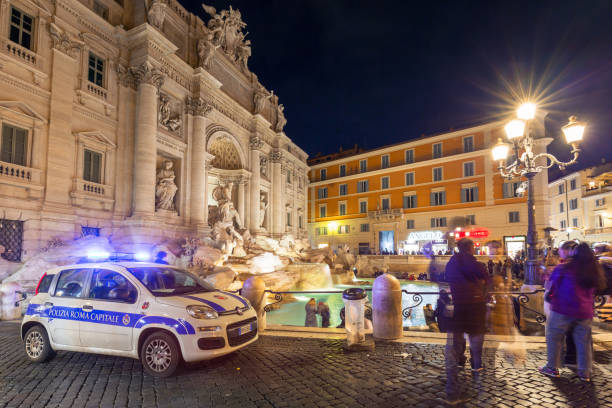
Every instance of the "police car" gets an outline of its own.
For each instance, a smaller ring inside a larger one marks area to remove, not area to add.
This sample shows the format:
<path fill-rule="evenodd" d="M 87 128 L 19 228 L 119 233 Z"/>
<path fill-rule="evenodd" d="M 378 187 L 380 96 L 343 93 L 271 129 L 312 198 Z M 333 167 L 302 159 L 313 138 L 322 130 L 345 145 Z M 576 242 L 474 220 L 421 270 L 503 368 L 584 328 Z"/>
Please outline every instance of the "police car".
<path fill-rule="evenodd" d="M 236 294 L 217 290 L 205 281 L 176 267 L 154 263 L 123 261 L 106 261 L 58 267 L 47 271 L 41 278 L 22 322 L 21 333 L 27 357 L 34 362 L 44 362 L 52 358 L 58 350 L 85 352 L 139 358 L 146 372 L 157 377 L 171 376 L 182 361 L 191 362 L 209 359 L 227 354 L 246 346 L 258 338 L 256 313 L 247 300 Z"/>

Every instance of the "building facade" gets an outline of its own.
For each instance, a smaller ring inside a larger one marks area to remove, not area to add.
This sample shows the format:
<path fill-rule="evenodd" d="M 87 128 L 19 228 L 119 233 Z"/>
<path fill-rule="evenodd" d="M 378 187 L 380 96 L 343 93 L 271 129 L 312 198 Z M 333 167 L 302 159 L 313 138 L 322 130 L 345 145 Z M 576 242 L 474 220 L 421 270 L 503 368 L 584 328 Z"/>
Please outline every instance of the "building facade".
<path fill-rule="evenodd" d="M 446 251 L 452 240 L 466 235 L 472 237 L 480 249 L 489 240 L 500 240 L 510 255 L 525 248 L 527 225 L 526 197 L 522 197 L 517 190 L 523 179 L 503 180 L 491 155 L 491 148 L 503 134 L 503 122 L 495 122 L 349 155 L 344 154 L 310 158 L 309 229 L 314 245 L 330 245 L 336 248 L 347 245 L 355 252 L 375 252 L 419 253 L 425 244 L 431 242 L 435 251 Z M 536 222 L 540 239 L 548 220 L 547 193 L 547 174 L 543 172 L 535 177 Z M 536 152 L 545 151 L 551 139 L 540 137 L 536 140 Z M 542 137 L 544 131 L 539 120 L 533 130 Z"/>
<path fill-rule="evenodd" d="M 557 246 L 565 240 L 574 239 L 592 243 L 605 242 L 612 242 L 612 212 L 609 211 L 608 206 L 612 201 L 612 165 L 607 164 L 599 166 L 592 167 L 565 175 L 549 183 L 549 195 L 551 203 L 550 221 L 551 233 L 551 245 Z"/>
<path fill-rule="evenodd" d="M 215 186 L 226 186 L 241 220 L 241 226 L 256 234 L 278 237 L 288 233 L 298 237 L 306 237 L 305 219 L 307 204 L 307 155 L 283 133 L 286 120 L 277 96 L 267 90 L 247 67 L 251 49 L 239 11 L 231 8 L 218 13 L 208 6 L 209 20 L 205 22 L 173 0 L 142 2 L 103 0 L 10 0 L 0 6 L 0 119 L 2 127 L 0 170 L 0 240 L 4 259 L 17 262 L 58 240 L 68 240 L 83 235 L 109 235 L 118 247 L 158 242 L 165 238 L 209 235 L 209 208 L 216 206 Z"/>

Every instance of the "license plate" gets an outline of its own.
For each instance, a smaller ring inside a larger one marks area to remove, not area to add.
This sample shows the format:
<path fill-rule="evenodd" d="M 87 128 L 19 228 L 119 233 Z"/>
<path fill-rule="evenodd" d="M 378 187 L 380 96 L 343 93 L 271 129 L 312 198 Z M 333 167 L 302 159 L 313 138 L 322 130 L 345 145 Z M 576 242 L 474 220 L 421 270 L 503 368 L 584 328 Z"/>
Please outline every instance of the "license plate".
<path fill-rule="evenodd" d="M 242 326 L 238 328 L 238 334 L 241 335 L 251 332 L 253 329 L 251 324 L 247 324 L 249 325 Z"/>

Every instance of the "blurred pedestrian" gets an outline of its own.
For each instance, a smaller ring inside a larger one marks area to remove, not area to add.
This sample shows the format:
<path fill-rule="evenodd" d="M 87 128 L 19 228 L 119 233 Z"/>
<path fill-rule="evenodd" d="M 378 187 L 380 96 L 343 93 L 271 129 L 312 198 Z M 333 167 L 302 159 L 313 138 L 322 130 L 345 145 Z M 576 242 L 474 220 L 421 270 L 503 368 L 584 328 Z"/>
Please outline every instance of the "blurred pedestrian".
<path fill-rule="evenodd" d="M 317 316 L 316 318 L 317 310 L 317 306 L 315 298 L 311 298 L 307 303 L 305 307 L 306 312 L 305 325 L 307 327 L 318 327 Z"/>
<path fill-rule="evenodd" d="M 438 325 L 440 331 L 445 333 L 449 331 L 450 326 L 453 315 L 453 311 L 454 307 L 451 299 L 448 293 L 445 289 L 440 289 L 440 296 L 437 301 L 435 312 L 435 315 Z"/>
<path fill-rule="evenodd" d="M 573 337 L 577 350 L 578 376 L 583 381 L 590 382 L 592 373 L 592 338 L 591 327 L 593 315 L 593 300 L 596 290 L 601 289 L 605 284 L 603 271 L 589 245 L 583 242 L 579 244 L 572 250 L 571 257 L 567 263 L 560 264 L 555 268 L 551 277 L 551 286 L 547 297 L 552 306 L 546 327 L 547 357 L 547 365 L 539 368 L 540 373 L 553 377 L 560 377 L 559 372 L 563 340 L 568 330 L 573 329 Z"/>
<path fill-rule="evenodd" d="M 319 301 L 317 309 L 318 314 L 321 316 L 321 327 L 326 328 L 330 326 L 330 311 L 329 307 L 325 302 L 321 301 Z"/>
<path fill-rule="evenodd" d="M 435 316 L 435 312 L 433 309 L 431 304 L 426 304 L 426 305 L 423 309 L 426 324 L 432 332 L 440 332 L 440 330 L 437 323 L 436 324 Z"/>

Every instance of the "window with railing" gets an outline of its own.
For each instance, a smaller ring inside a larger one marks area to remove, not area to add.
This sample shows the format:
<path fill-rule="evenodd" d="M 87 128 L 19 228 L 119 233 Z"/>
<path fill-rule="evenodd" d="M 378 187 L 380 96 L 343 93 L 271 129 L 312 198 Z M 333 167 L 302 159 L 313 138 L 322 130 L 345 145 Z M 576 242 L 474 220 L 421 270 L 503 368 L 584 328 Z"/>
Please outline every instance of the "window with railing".
<path fill-rule="evenodd" d="M 11 12 L 9 36 L 10 40 L 29 50 L 33 50 L 34 22 L 34 17 L 31 16 L 14 7 L 11 7 Z"/>
<path fill-rule="evenodd" d="M 90 182 L 97 183 L 101 183 L 101 172 L 102 154 L 88 149 L 84 149 L 83 172 L 83 179 Z"/>
<path fill-rule="evenodd" d="M 390 199 L 388 198 L 382 198 L 381 200 L 381 204 L 382 210 L 386 210 L 390 209 Z"/>
<path fill-rule="evenodd" d="M 26 157 L 27 159 L 27 147 L 28 139 L 27 141 L 28 134 L 27 130 L 6 124 L 2 124 L 2 138 L 0 146 L 0 160 L 4 162 L 15 164 L 22 166 L 27 166 Z"/>
<path fill-rule="evenodd" d="M 90 52 L 88 62 L 88 81 L 100 87 L 104 88 L 105 63 L 104 59 L 101 58 L 94 54 Z"/>

